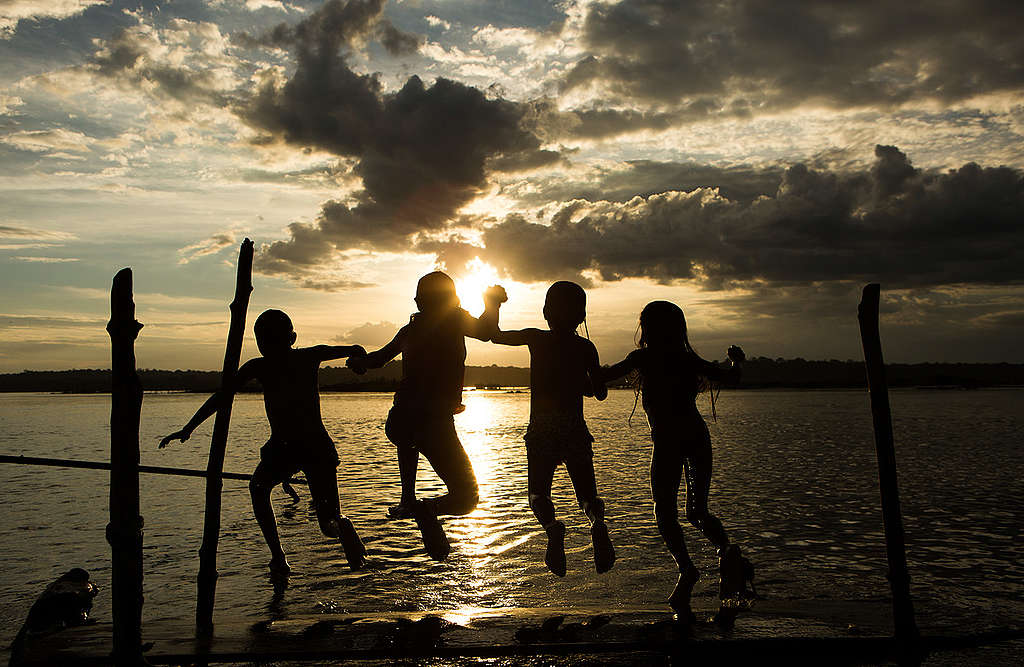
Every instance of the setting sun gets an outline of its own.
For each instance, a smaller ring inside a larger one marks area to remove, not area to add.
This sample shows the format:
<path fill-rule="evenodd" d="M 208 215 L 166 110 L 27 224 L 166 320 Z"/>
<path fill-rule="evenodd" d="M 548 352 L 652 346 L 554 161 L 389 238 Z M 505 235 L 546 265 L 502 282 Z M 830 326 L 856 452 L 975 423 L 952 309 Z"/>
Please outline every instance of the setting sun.
<path fill-rule="evenodd" d="M 499 283 L 499 276 L 497 270 L 491 265 L 477 258 L 475 258 L 466 264 L 466 273 L 458 277 L 455 281 L 457 293 L 462 304 L 462 307 L 474 314 L 479 314 L 484 309 L 483 294 L 488 287 Z"/>

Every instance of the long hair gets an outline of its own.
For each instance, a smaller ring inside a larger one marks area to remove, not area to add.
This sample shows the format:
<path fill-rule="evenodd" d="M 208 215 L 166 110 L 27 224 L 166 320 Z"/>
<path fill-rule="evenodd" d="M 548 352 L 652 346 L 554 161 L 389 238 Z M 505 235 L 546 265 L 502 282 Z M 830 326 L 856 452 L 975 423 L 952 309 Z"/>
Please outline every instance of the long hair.
<path fill-rule="evenodd" d="M 667 347 L 677 346 L 681 347 L 685 355 L 695 362 L 695 368 L 706 362 L 694 349 L 688 338 L 686 321 L 682 309 L 674 303 L 659 300 L 648 303 L 641 312 L 635 336 L 635 342 L 638 348 L 647 348 L 652 346 Z M 708 392 L 710 401 L 713 420 L 717 421 L 716 404 L 720 388 L 707 375 L 697 374 L 697 394 Z M 636 395 L 631 418 L 640 399 L 642 388 L 640 376 L 638 372 L 631 381 Z"/>

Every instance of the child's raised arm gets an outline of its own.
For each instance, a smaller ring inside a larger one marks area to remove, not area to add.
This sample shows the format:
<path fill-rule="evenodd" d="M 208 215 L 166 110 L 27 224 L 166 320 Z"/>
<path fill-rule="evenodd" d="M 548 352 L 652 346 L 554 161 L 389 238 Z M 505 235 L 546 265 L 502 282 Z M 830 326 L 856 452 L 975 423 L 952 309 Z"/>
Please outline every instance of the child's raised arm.
<path fill-rule="evenodd" d="M 195 429 L 211 416 L 216 413 L 225 396 L 221 390 L 211 395 L 182 429 L 168 435 L 161 440 L 158 446 L 162 448 L 166 447 L 172 440 L 187 441 Z M 235 392 L 256 377 L 259 360 L 253 359 L 248 361 L 239 368 L 235 376 L 234 385 Z"/>
<path fill-rule="evenodd" d="M 507 295 L 503 287 L 494 284 L 484 292 L 485 311 L 477 318 L 467 317 L 465 335 L 484 341 L 491 340 L 498 329 L 499 306 L 507 301 Z"/>

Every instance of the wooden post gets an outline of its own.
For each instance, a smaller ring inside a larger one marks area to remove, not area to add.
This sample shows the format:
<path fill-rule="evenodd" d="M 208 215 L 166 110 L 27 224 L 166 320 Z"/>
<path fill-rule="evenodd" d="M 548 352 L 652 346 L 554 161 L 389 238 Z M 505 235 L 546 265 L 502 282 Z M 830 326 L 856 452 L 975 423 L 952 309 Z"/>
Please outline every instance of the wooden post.
<path fill-rule="evenodd" d="M 880 284 L 874 283 L 864 287 L 858 314 L 870 396 L 879 472 L 880 491 L 889 571 L 888 576 L 891 585 L 895 638 L 905 646 L 903 664 L 919 664 L 920 658 L 918 650 L 919 635 L 910 594 L 909 577 L 906 559 L 904 533 L 899 496 L 890 407 L 879 330 Z"/>
<path fill-rule="evenodd" d="M 220 389 L 221 399 L 215 421 L 206 476 L 206 501 L 203 540 L 199 553 L 198 594 L 196 614 L 197 633 L 202 636 L 209 636 L 213 630 L 213 614 L 217 576 L 217 556 L 220 522 L 223 465 L 234 392 L 234 383 L 239 364 L 247 310 L 252 287 L 253 242 L 246 237 L 241 246 L 238 261 L 235 294 L 230 306 L 230 321 Z"/>
<path fill-rule="evenodd" d="M 106 530 L 106 536 L 112 550 L 111 576 L 113 629 L 113 660 L 116 665 L 142 665 L 141 618 L 143 599 L 142 531 L 143 520 L 140 514 L 139 468 L 139 428 L 143 391 L 136 372 L 134 342 L 143 325 L 136 321 L 131 268 L 124 268 L 114 276 L 111 293 L 111 317 L 106 328 L 111 338 L 112 356 L 110 479 L 109 505 L 110 521 Z"/>

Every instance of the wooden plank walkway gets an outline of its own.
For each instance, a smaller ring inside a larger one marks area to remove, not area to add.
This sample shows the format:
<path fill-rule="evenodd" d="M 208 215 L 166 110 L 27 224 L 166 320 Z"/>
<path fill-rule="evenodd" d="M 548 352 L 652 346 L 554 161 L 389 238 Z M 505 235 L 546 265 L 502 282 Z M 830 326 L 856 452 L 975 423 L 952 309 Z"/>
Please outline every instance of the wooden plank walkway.
<path fill-rule="evenodd" d="M 888 602 L 800 601 L 761 600 L 742 612 L 733 631 L 724 631 L 709 620 L 717 608 L 698 606 L 694 609 L 702 621 L 689 629 L 678 626 L 667 612 L 645 608 L 602 610 L 598 608 L 467 609 L 446 611 L 357 614 L 328 614 L 264 621 L 217 620 L 213 637 L 196 640 L 190 619 L 147 622 L 143 627 L 143 640 L 151 645 L 145 657 L 152 664 L 171 664 L 335 660 L 386 660 L 396 658 L 514 657 L 543 655 L 610 656 L 610 660 L 643 660 L 643 656 L 685 655 L 687 659 L 785 661 L 790 664 L 850 664 L 877 663 L 896 658 L 900 648 L 891 635 L 891 611 Z M 31 639 L 26 646 L 24 665 L 110 665 L 111 624 L 97 623 Z M 930 650 L 962 648 L 1024 637 L 1019 628 L 924 638 L 923 647 Z"/>

